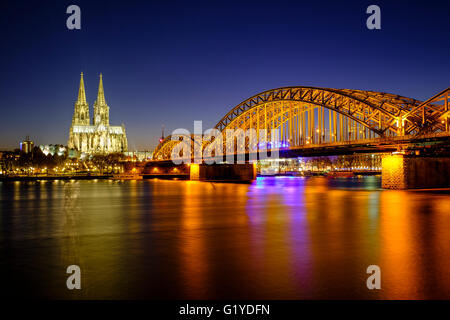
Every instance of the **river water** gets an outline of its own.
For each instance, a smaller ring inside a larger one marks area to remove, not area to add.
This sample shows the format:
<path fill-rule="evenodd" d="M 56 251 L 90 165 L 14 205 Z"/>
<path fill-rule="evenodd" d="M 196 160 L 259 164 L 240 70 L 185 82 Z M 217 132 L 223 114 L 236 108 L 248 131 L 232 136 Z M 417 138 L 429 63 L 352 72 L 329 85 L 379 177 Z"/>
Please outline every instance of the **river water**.
<path fill-rule="evenodd" d="M 134 181 L 82 181 L 0 182 L 0 269 L 2 277 L 2 296 L 18 297 L 73 299 L 335 299 L 450 299 L 450 191 L 397 191 L 381 190 L 379 177 L 341 179 L 286 177 L 261 177 L 251 184 L 213 183 L 186 181 L 152 180 Z M 77 264 L 81 270 L 81 290 L 67 290 L 66 285 L 66 267 Z M 379 265 L 381 272 L 381 290 L 369 290 L 366 285 L 368 265 Z"/>

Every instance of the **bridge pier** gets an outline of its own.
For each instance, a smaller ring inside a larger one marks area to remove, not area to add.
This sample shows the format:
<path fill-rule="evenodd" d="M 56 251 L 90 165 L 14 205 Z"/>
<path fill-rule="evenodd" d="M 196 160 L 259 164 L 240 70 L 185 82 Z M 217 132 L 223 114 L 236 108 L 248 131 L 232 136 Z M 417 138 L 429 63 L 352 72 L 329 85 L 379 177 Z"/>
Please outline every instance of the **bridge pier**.
<path fill-rule="evenodd" d="M 382 157 L 382 188 L 387 189 L 406 189 L 429 188 L 446 188 L 450 187 L 450 158 L 446 157 L 437 157 L 419 156 L 396 154 L 388 155 Z"/>
<path fill-rule="evenodd" d="M 205 181 L 212 181 L 235 182 L 250 182 L 256 179 L 256 166 L 253 164 L 213 164 L 209 165 L 205 164 L 190 164 L 190 180 Z"/>

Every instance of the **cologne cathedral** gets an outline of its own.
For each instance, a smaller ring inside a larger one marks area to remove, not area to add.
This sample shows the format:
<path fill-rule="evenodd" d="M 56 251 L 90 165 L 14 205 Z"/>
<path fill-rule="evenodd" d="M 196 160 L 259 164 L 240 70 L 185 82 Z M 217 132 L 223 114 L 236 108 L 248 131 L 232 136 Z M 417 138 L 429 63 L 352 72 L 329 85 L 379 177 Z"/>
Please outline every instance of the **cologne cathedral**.
<path fill-rule="evenodd" d="M 94 104 L 94 112 L 92 122 L 90 117 L 89 106 L 86 100 L 85 88 L 84 87 L 83 73 L 81 73 L 80 85 L 71 126 L 68 144 L 69 149 L 75 149 L 82 153 L 93 154 L 104 154 L 118 152 L 127 152 L 127 140 L 124 125 L 120 126 L 110 126 L 109 121 L 109 107 L 106 103 L 103 86 L 102 73 L 100 76 L 97 99 Z"/>

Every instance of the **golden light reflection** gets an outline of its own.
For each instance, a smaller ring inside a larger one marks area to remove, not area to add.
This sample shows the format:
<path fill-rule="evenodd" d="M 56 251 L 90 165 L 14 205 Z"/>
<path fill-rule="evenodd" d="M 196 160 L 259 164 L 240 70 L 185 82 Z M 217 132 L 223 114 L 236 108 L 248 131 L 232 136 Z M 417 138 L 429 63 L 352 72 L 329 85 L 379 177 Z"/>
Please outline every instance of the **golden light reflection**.
<path fill-rule="evenodd" d="M 380 233 L 382 234 L 381 243 L 382 250 L 381 261 L 383 296 L 387 298 L 404 299 L 420 299 L 424 297 L 419 288 L 424 286 L 423 279 L 420 275 L 420 267 L 418 264 L 418 260 L 416 248 L 420 248 L 420 244 L 416 241 L 422 241 L 423 239 L 417 238 L 417 223 L 414 223 L 417 219 L 411 216 L 417 214 L 414 209 L 414 204 L 411 200 L 411 194 L 406 191 L 384 191 L 381 195 L 380 212 Z M 391 161 L 397 164 L 398 160 L 393 157 Z"/>
<path fill-rule="evenodd" d="M 323 298 L 400 299 L 440 298 L 449 296 L 450 280 L 450 223 L 448 191 L 389 191 L 378 189 L 348 189 L 349 180 L 331 180 L 324 178 L 268 177 L 251 184 L 216 183 L 192 181 L 147 180 L 143 181 L 83 181 L 51 183 L 9 184 L 12 201 L 4 201 L 2 209 L 2 223 L 12 244 L 16 239 L 33 241 L 17 241 L 15 263 L 25 265 L 31 251 L 38 252 L 32 258 L 38 270 L 50 270 L 41 273 L 49 283 L 61 278 L 65 282 L 64 266 L 77 263 L 87 272 L 83 274 L 83 289 L 79 297 L 94 298 L 179 297 L 188 299 L 225 298 L 282 299 Z M 382 290 L 376 292 L 366 289 L 366 267 L 372 264 L 381 266 Z M 68 290 L 49 286 L 44 289 L 48 296 L 59 298 L 68 296 Z M 330 182 L 342 181 L 343 186 L 331 187 Z M 39 276 L 30 280 L 40 284 L 44 278 Z M 354 178 L 352 185 L 360 181 Z"/>
<path fill-rule="evenodd" d="M 198 190 L 205 186 L 203 183 L 195 181 L 189 181 L 185 184 L 184 193 L 182 200 L 182 206 L 180 207 L 181 221 L 181 237 L 185 240 L 179 246 L 181 263 L 184 275 L 183 280 L 183 285 L 187 291 L 195 298 L 207 298 L 204 291 L 207 286 L 209 274 L 208 258 L 206 250 L 206 240 L 201 229 L 203 222 L 203 210 L 195 204 L 200 200 L 198 197 Z M 191 169 L 196 166 L 191 165 Z"/>

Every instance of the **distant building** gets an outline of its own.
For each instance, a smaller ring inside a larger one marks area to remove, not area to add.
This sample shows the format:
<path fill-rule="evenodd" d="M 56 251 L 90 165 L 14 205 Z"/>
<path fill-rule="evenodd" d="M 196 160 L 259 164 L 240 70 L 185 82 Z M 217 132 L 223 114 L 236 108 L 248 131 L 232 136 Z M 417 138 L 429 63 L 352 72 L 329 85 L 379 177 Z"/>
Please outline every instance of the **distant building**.
<path fill-rule="evenodd" d="M 65 153 L 67 149 L 65 146 L 61 145 L 55 145 L 49 144 L 51 145 L 40 145 L 39 147 L 43 153 L 47 156 L 49 154 L 52 156 L 56 155 L 55 154 L 59 156 L 63 156 Z"/>
<path fill-rule="evenodd" d="M 131 152 L 125 152 L 124 154 L 127 160 L 131 160 L 142 161 L 151 160 L 153 155 L 153 152 L 147 151 L 135 151 Z"/>
<path fill-rule="evenodd" d="M 25 140 L 20 142 L 19 147 L 20 145 L 20 150 L 26 153 L 27 153 L 31 152 L 34 146 L 34 142 L 30 140 L 29 136 L 27 136 Z"/>
<path fill-rule="evenodd" d="M 90 154 L 94 154 L 98 153 L 103 154 L 118 152 L 127 152 L 127 140 L 124 125 L 120 126 L 110 126 L 109 121 L 109 107 L 106 103 L 103 86 L 102 76 L 100 73 L 100 79 L 97 98 L 94 104 L 94 114 L 92 124 L 89 113 L 89 106 L 86 100 L 85 90 L 84 86 L 83 73 L 81 73 L 80 85 L 79 89 L 78 98 L 75 104 L 75 108 L 69 135 L 68 146 L 69 149 L 75 149 L 82 153 Z"/>

